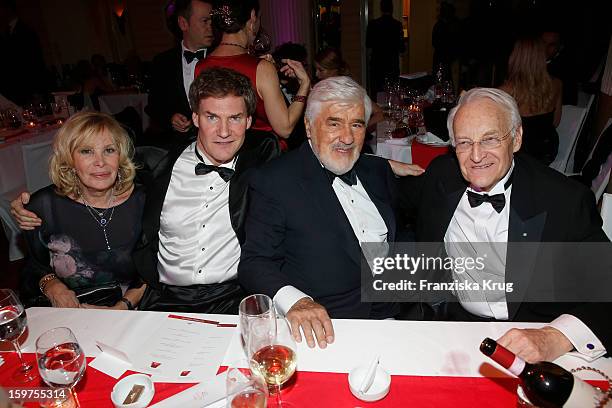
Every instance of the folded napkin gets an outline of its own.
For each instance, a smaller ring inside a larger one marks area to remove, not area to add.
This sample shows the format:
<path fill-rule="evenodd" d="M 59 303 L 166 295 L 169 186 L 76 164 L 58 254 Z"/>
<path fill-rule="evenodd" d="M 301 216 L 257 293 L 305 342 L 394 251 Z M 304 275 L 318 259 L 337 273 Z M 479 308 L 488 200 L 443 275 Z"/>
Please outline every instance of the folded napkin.
<path fill-rule="evenodd" d="M 410 137 L 407 137 L 403 138 L 399 138 L 387 139 L 386 138 L 385 143 L 396 145 L 399 145 L 406 146 L 410 144 Z"/>
<path fill-rule="evenodd" d="M 417 141 L 423 144 L 425 144 L 435 146 L 445 146 L 450 144 L 450 142 L 448 141 L 444 141 L 432 133 L 428 131 L 425 135 L 417 136 Z"/>

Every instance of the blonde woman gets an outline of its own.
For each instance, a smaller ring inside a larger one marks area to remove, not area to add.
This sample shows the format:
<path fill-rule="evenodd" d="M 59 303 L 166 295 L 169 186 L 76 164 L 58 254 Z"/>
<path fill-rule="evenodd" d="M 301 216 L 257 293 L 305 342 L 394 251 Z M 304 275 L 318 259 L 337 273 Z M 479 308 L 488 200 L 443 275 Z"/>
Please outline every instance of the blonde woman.
<path fill-rule="evenodd" d="M 506 80 L 500 88 L 513 96 L 517 103 L 522 118 L 523 136 L 523 144 L 521 150 L 535 158 L 546 165 L 550 164 L 556 157 L 559 142 L 556 127 L 561 120 L 562 86 L 561 81 L 550 76 L 547 72 L 545 46 L 539 38 L 526 38 L 516 42 L 508 64 L 508 75 Z"/>
<path fill-rule="evenodd" d="M 131 159 L 133 148 L 126 132 L 111 116 L 96 112 L 82 112 L 73 116 L 64 124 L 55 137 L 49 169 L 53 184 L 33 193 L 27 208 L 42 219 L 41 225 L 24 233 L 29 249 L 29 256 L 23 274 L 23 293 L 36 303 L 44 305 L 44 297 L 55 307 L 110 307 L 116 309 L 134 309 L 142 296 L 145 287 L 136 276 L 130 255 L 140 235 L 144 192 L 134 186 L 135 167 Z"/>

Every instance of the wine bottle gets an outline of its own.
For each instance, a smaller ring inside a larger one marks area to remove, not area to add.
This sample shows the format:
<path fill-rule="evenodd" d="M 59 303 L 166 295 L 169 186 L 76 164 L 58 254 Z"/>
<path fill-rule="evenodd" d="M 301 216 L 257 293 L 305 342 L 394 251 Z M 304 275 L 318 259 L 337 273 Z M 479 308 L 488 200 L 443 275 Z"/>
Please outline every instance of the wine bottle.
<path fill-rule="evenodd" d="M 485 338 L 480 346 L 481 352 L 494 360 L 513 374 L 521 379 L 523 390 L 531 403 L 543 408 L 563 407 L 570 408 L 585 408 L 598 406 L 601 396 L 597 389 L 576 377 L 570 372 L 551 362 L 542 362 L 531 364 L 526 362 L 490 338 Z"/>

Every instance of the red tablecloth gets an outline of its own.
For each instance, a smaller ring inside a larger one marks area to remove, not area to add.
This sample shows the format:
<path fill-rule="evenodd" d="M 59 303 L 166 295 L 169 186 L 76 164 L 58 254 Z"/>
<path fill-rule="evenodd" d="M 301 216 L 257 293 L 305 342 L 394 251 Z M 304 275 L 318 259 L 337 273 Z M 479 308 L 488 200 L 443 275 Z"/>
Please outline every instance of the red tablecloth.
<path fill-rule="evenodd" d="M 391 390 L 386 398 L 375 403 L 365 403 L 355 398 L 350 392 L 348 385 L 347 374 L 308 372 L 297 372 L 288 387 L 283 389 L 283 401 L 291 402 L 298 407 L 359 407 L 363 406 L 382 407 L 514 407 L 516 403 L 515 389 L 517 381 L 510 379 L 397 376 L 393 376 Z M 77 388 L 77 395 L 82 407 L 111 407 L 110 394 L 114 384 L 118 381 L 95 369 L 88 367 L 85 376 Z M 6 362 L 0 370 L 0 386 L 5 387 L 19 386 L 10 377 L 18 362 L 15 353 L 2 353 Z M 158 402 L 193 385 L 191 384 L 175 384 L 155 383 L 156 393 L 152 403 Z M 27 360 L 34 362 L 34 354 L 24 354 Z M 24 385 L 28 387 L 45 386 L 41 383 Z M 26 406 L 38 406 L 29 402 Z"/>
<path fill-rule="evenodd" d="M 301 408 L 354 407 L 434 407 L 438 408 L 449 407 L 464 408 L 484 407 L 516 407 L 516 391 L 517 379 L 508 378 L 429 377 L 392 375 L 392 384 L 389 394 L 383 400 L 373 403 L 365 403 L 355 398 L 350 392 L 348 385 L 347 374 L 310 372 L 300 371 L 292 378 L 289 385 L 283 389 L 283 400 Z M 118 381 L 91 367 L 87 367 L 86 373 L 76 390 L 82 408 L 113 407 L 110 396 L 114 384 Z M 11 378 L 11 374 L 17 366 L 17 356 L 13 353 L 2 353 L 6 362 L 0 370 L 0 384 L 3 388 L 18 386 Z M 151 404 L 158 402 L 194 385 L 192 384 L 177 384 L 155 383 L 155 396 Z M 591 382 L 606 390 L 607 382 Z M 34 362 L 34 354 L 24 354 L 27 360 Z M 23 387 L 45 386 L 41 383 L 35 384 L 19 385 Z M 35 407 L 37 404 L 27 403 L 26 407 Z M 125 375 L 133 374 L 129 371 Z"/>
<path fill-rule="evenodd" d="M 412 163 L 420 166 L 425 169 L 426 169 L 433 159 L 438 156 L 446 154 L 449 150 L 448 146 L 432 146 L 428 145 L 418 142 L 415 137 L 412 143 L 411 150 L 412 159 Z"/>

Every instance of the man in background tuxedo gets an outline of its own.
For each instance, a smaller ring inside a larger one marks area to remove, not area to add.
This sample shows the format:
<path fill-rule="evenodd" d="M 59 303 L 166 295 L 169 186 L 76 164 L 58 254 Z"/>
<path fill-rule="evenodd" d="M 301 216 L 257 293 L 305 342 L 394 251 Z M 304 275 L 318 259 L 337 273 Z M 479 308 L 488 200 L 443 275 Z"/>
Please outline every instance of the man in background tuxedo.
<path fill-rule="evenodd" d="M 391 168 L 386 160 L 373 156 L 360 155 L 372 104 L 364 89 L 348 77 L 335 77 L 319 82 L 310 92 L 305 113 L 305 124 L 308 140 L 301 147 L 262 167 L 251 179 L 249 211 L 245 226 L 246 240 L 243 245 L 238 277 L 246 292 L 266 294 L 273 298 L 278 310 L 286 315 L 296 341 L 301 341 L 301 329 L 309 346 L 315 346 L 314 332 L 319 347 L 324 348 L 335 339 L 330 318 L 386 318 L 394 316 L 398 311 L 397 303 L 361 303 L 361 261 L 363 256 L 359 243 L 394 241 L 397 223 L 391 206 L 394 180 Z"/>
<path fill-rule="evenodd" d="M 144 144 L 153 144 L 165 147 L 171 147 L 179 145 L 195 135 L 196 131 L 191 118 L 191 111 L 188 99 L 189 88 L 194 79 L 195 67 L 198 61 L 206 56 L 207 49 L 213 43 L 213 33 L 210 14 L 212 8 L 211 1 L 205 0 L 177 0 L 175 4 L 175 19 L 182 35 L 181 44 L 156 56 L 153 60 L 152 69 L 152 84 L 147 108 L 147 112 L 151 118 L 151 127 L 145 136 L 149 139 Z"/>
<path fill-rule="evenodd" d="M 456 290 L 454 301 L 433 308 L 437 314 L 434 318 L 441 320 L 497 320 L 551 322 L 541 329 L 511 329 L 500 338 L 499 342 L 528 361 L 552 360 L 574 349 L 588 359 L 598 358 L 612 347 L 611 329 L 603 303 L 539 302 L 535 291 L 542 288 L 556 290 L 563 285 L 562 279 L 576 279 L 584 285 L 605 285 L 610 283 L 596 278 L 596 272 L 584 267 L 584 271 L 573 270 L 567 275 L 555 267 L 555 257 L 524 256 L 519 247 L 534 249 L 541 248 L 540 242 L 606 242 L 592 192 L 579 184 L 525 156 L 515 154 L 520 150 L 522 139 L 521 119 L 516 103 L 509 94 L 497 89 L 475 88 L 462 95 L 457 106 L 449 113 L 448 128 L 456 153 L 440 157 L 431 163 L 421 181 L 420 195 L 409 189 L 403 198 L 414 200 L 418 209 L 416 231 L 418 241 L 426 242 L 443 242 L 446 254 L 453 258 L 477 257 L 479 243 L 488 243 L 498 249 L 488 253 L 484 272 L 472 271 L 459 277 L 477 282 L 488 276 L 497 282 L 522 282 L 524 286 L 509 293 L 500 292 L 486 298 L 480 291 Z M 552 271 L 551 280 L 542 281 L 545 271 Z M 459 276 L 453 271 L 453 279 Z"/>
<path fill-rule="evenodd" d="M 34 97 L 40 98 L 47 90 L 47 73 L 38 36 L 32 29 L 25 25 L 17 15 L 16 2 L 12 0 L 0 0 L 0 48 L 2 59 L 0 66 L 0 94 L 20 106 L 33 102 Z"/>

